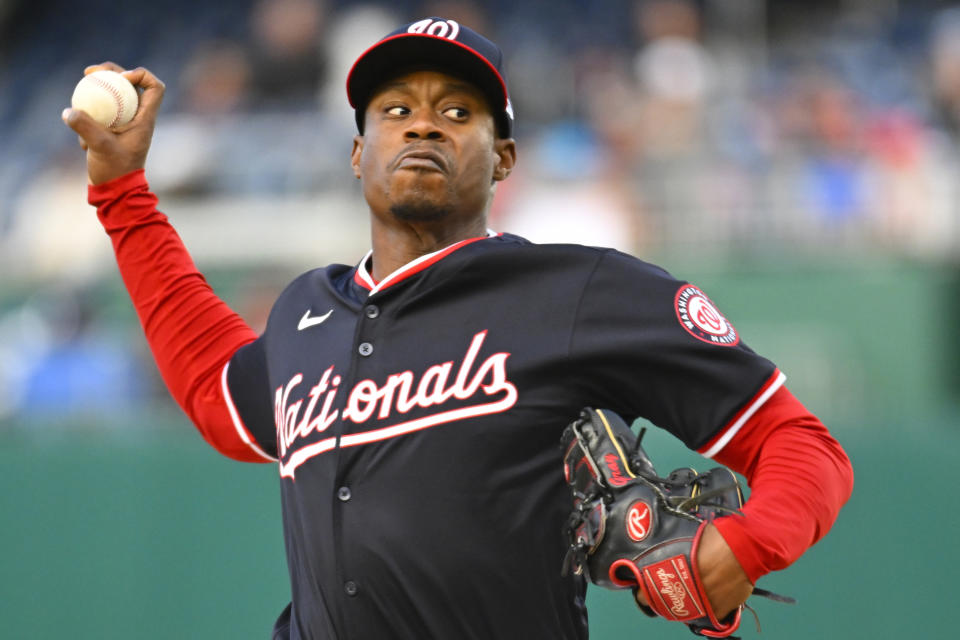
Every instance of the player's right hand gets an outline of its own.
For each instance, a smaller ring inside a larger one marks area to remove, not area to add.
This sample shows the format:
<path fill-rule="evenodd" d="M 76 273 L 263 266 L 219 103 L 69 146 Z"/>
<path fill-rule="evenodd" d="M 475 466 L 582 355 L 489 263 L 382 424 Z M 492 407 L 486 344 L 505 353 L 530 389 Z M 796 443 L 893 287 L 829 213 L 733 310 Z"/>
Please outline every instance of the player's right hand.
<path fill-rule="evenodd" d="M 144 167 L 152 136 L 157 115 L 165 90 L 165 84 L 149 71 L 142 67 L 128 71 L 113 62 L 106 62 L 88 67 L 83 71 L 85 75 L 101 69 L 107 69 L 121 73 L 141 92 L 138 110 L 131 122 L 111 130 L 98 123 L 82 111 L 70 108 L 65 109 L 62 114 L 63 121 L 80 136 L 80 145 L 87 153 L 87 165 L 89 182 L 94 185 L 103 183 Z"/>

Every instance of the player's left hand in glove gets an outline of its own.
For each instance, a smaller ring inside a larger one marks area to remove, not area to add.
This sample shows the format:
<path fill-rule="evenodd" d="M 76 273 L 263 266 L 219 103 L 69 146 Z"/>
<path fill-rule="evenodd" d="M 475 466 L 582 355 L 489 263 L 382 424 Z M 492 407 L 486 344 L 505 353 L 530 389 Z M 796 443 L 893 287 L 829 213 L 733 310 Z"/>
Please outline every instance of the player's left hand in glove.
<path fill-rule="evenodd" d="M 706 526 L 715 517 L 739 510 L 743 503 L 738 481 L 731 471 L 721 466 L 701 475 L 689 468 L 673 470 L 665 479 L 656 475 L 655 468 L 628 425 L 612 411 L 587 408 L 563 432 L 565 477 L 573 493 L 574 507 L 565 528 L 570 544 L 563 570 L 586 574 L 593 583 L 611 589 L 632 588 L 641 592 L 649 607 L 640 606 L 644 613 L 686 623 L 695 634 L 712 637 L 727 637 L 739 627 L 743 604 L 719 621 L 701 583 L 697 561 L 698 544 Z M 762 590 L 754 590 L 757 595 L 774 595 Z"/>

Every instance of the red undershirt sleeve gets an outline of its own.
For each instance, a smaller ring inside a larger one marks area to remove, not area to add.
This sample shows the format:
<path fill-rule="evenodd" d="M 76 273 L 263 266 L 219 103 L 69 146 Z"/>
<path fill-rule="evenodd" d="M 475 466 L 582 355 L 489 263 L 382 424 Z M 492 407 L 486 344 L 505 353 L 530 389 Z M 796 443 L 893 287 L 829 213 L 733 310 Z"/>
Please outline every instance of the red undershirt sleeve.
<path fill-rule="evenodd" d="M 157 198 L 149 189 L 142 169 L 102 184 L 88 187 L 88 201 L 97 208 L 97 215 L 112 242 L 119 269 L 161 374 L 172 396 L 193 422 L 206 441 L 221 453 L 233 459 L 252 462 L 267 462 L 273 460 L 246 440 L 230 414 L 221 385 L 222 370 L 238 348 L 257 339 L 254 331 L 216 295 L 198 270 L 178 235 L 164 214 L 157 210 Z"/>
<path fill-rule="evenodd" d="M 751 489 L 749 499 L 742 509 L 743 516 L 727 516 L 717 519 L 714 524 L 731 548 L 752 583 L 769 572 L 786 568 L 828 532 L 843 505 L 850 497 L 853 486 L 853 471 L 848 457 L 820 420 L 808 411 L 785 387 L 781 387 L 757 411 L 729 443 L 714 456 L 715 460 L 744 475 Z"/>

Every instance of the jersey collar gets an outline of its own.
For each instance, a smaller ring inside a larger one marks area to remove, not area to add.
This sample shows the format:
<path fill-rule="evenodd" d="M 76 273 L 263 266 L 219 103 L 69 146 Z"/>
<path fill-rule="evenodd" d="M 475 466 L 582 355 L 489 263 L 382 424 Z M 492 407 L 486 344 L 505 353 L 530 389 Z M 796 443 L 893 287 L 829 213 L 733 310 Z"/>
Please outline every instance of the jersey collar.
<path fill-rule="evenodd" d="M 367 266 L 370 262 L 373 253 L 372 249 L 365 255 L 356 268 L 354 275 L 354 282 L 368 291 L 370 296 L 401 281 L 423 270 L 459 249 L 474 242 L 499 235 L 500 234 L 488 228 L 487 235 L 463 240 L 431 253 L 419 257 L 404 265 L 388 275 L 382 280 L 378 282 L 373 278 Z"/>

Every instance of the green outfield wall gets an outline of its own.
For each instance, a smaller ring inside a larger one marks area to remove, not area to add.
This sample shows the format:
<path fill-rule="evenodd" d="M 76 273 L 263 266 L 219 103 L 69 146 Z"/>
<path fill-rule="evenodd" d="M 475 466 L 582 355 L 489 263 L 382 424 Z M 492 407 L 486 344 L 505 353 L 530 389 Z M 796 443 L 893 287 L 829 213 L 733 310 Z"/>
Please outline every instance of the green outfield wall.
<path fill-rule="evenodd" d="M 0 637 L 14 639 L 108 639 L 267 638 L 271 621 L 288 599 L 280 524 L 277 474 L 273 466 L 242 465 L 218 457 L 193 436 L 150 436 L 141 440 L 107 443 L 80 433 L 40 443 L 7 439 L 0 454 L 4 483 L 0 505 L 3 521 L 0 533 Z M 960 438 L 952 425 L 927 423 L 910 425 L 873 425 L 869 431 L 839 431 L 857 471 L 855 493 L 832 533 L 790 569 L 765 577 L 761 586 L 797 597 L 796 607 L 754 598 L 766 638 L 941 638 L 953 635 L 946 622 L 960 556 L 955 539 L 960 521 L 953 492 Z M 687 638 L 690 633 L 659 620 L 648 620 L 631 606 L 629 593 L 592 590 L 588 600 L 594 638 Z M 667 436 L 651 432 L 647 448 L 658 452 L 665 465 L 703 464 Z M 745 637 L 756 637 L 748 616 Z"/>

